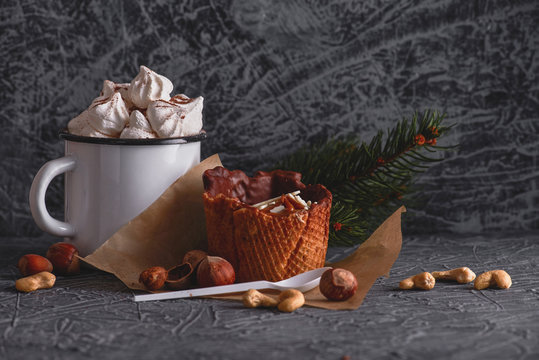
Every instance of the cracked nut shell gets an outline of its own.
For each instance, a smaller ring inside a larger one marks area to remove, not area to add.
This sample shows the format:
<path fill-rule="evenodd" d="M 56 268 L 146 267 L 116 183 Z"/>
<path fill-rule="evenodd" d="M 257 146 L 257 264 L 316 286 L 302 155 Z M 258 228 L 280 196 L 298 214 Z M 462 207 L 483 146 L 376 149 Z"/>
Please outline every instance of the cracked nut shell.
<path fill-rule="evenodd" d="M 201 261 L 209 255 L 204 251 L 200 250 L 191 250 L 184 255 L 182 263 L 187 263 L 191 264 L 192 267 L 195 272 Z"/>
<path fill-rule="evenodd" d="M 167 273 L 167 277 L 165 283 L 167 288 L 173 290 L 182 290 L 190 288 L 194 286 L 195 279 L 193 267 L 190 263 L 186 262 L 179 265 L 173 267 L 169 269 Z"/>

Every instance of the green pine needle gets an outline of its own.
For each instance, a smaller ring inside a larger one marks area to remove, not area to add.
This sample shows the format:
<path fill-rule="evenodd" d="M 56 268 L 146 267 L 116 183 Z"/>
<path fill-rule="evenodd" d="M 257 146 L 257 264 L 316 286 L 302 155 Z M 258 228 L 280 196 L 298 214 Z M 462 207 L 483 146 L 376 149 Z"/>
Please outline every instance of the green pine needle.
<path fill-rule="evenodd" d="M 445 115 L 435 111 L 426 111 L 421 114 L 415 113 L 411 120 L 404 119 L 388 130 L 384 141 L 384 131 L 379 131 L 368 144 L 362 141 L 356 136 L 349 136 L 343 139 L 330 139 L 323 143 L 314 144 L 300 149 L 277 164 L 275 168 L 300 172 L 303 176 L 302 181 L 307 184 L 323 184 L 333 193 L 333 202 L 331 214 L 329 244 L 333 246 L 340 245 L 350 246 L 364 241 L 390 213 L 406 203 L 405 199 L 411 199 L 412 186 L 416 175 L 425 171 L 433 164 L 442 160 L 432 155 L 438 152 L 456 148 L 455 146 L 441 147 L 436 145 L 437 139 L 450 130 L 452 126 L 442 126 Z"/>

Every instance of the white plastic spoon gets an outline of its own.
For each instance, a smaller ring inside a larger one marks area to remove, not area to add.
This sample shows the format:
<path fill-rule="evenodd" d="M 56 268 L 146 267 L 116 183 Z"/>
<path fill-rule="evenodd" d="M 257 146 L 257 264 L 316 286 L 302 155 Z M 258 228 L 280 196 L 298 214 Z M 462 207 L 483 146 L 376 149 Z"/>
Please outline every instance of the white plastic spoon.
<path fill-rule="evenodd" d="M 325 267 L 309 271 L 278 282 L 260 281 L 249 282 L 220 286 L 168 292 L 162 293 L 135 295 L 134 302 L 174 299 L 190 297 L 196 297 L 239 292 L 246 291 L 250 289 L 275 289 L 279 290 L 294 289 L 304 292 L 310 290 L 319 285 L 320 277 L 330 267 Z"/>

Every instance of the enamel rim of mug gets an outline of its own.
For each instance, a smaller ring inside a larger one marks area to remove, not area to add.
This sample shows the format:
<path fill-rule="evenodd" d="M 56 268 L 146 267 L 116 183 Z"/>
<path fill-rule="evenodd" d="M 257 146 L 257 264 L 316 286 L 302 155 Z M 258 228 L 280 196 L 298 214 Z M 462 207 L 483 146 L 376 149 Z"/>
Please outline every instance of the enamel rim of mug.
<path fill-rule="evenodd" d="M 198 142 L 207 138 L 206 130 L 202 130 L 199 134 L 191 136 L 171 138 L 146 138 L 142 139 L 122 138 L 103 138 L 82 136 L 71 134 L 65 129 L 58 132 L 61 139 L 76 142 L 100 144 L 113 145 L 165 145 L 182 144 L 194 142 Z"/>

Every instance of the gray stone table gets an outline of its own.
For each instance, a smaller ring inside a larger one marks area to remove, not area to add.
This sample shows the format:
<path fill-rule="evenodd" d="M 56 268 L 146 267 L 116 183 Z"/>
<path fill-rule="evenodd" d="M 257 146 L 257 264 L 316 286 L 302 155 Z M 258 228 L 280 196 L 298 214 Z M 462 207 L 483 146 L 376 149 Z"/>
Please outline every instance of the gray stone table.
<path fill-rule="evenodd" d="M 333 311 L 304 307 L 291 314 L 281 313 L 276 310 L 246 309 L 238 302 L 207 299 L 192 299 L 137 303 L 133 302 L 133 293 L 112 275 L 87 269 L 77 277 L 59 277 L 54 288 L 27 294 L 17 293 L 13 285 L 18 276 L 17 259 L 25 253 L 43 253 L 55 239 L 49 237 L 37 238 L 2 238 L 0 244 L 0 359 L 166 358 L 183 359 L 340 359 L 348 357 L 356 359 L 539 359 L 539 233 L 522 234 L 499 234 L 492 236 L 404 236 L 402 252 L 394 265 L 389 278 L 380 278 L 371 289 L 361 307 L 355 311 Z M 508 290 L 472 290 L 472 286 L 438 282 L 432 291 L 400 291 L 397 283 L 403 278 L 419 272 L 445 269 L 467 265 L 477 273 L 502 267 L 512 275 L 514 285 Z M 330 249 L 328 260 L 343 256 L 352 249 Z"/>

